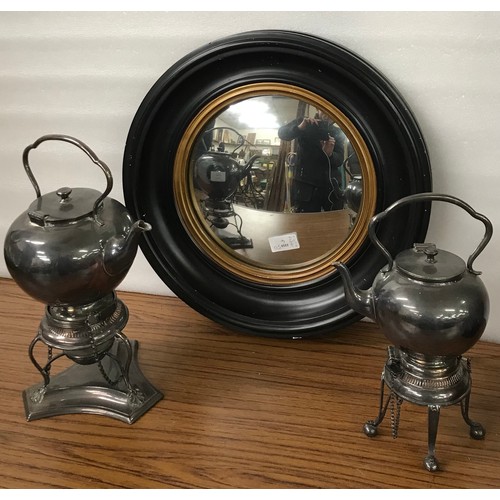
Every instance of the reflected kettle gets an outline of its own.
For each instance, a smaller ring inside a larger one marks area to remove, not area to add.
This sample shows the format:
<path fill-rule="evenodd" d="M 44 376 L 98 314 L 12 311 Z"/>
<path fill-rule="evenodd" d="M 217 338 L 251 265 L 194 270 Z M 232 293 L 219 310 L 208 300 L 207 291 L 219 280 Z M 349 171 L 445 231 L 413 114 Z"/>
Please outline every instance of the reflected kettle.
<path fill-rule="evenodd" d="M 403 198 L 372 218 L 369 225 L 369 237 L 387 259 L 389 263 L 377 275 L 370 290 L 360 290 L 354 285 L 347 266 L 339 262 L 333 263 L 340 273 L 344 284 L 346 301 L 353 310 L 376 321 L 387 338 L 395 345 L 407 350 L 431 356 L 460 356 L 477 342 L 485 329 L 489 312 L 488 293 L 477 271 L 471 266 L 492 237 L 492 224 L 485 216 L 476 212 L 462 200 L 448 195 L 429 193 L 422 193 Z M 450 252 L 438 249 L 434 244 L 415 244 L 413 248 L 402 251 L 394 259 L 376 236 L 376 224 L 394 209 L 410 203 L 422 201 L 444 201 L 461 207 L 486 227 L 484 237 L 466 263 L 458 256 Z"/>
<path fill-rule="evenodd" d="M 245 138 L 235 129 L 228 127 L 214 127 L 205 131 L 202 138 L 203 146 L 207 151 L 196 159 L 194 166 L 194 183 L 200 189 L 214 202 L 223 202 L 230 201 L 237 190 L 241 181 L 245 178 L 250 171 L 255 161 L 260 155 L 256 154 L 251 157 L 245 165 L 241 165 L 233 156 L 237 150 L 244 144 Z M 210 151 L 204 139 L 216 130 L 224 130 L 231 131 L 238 136 L 238 142 L 231 153 L 225 151 L 223 143 L 219 144 L 219 151 Z"/>
<path fill-rule="evenodd" d="M 113 184 L 111 172 L 105 163 L 98 159 L 91 149 L 78 139 L 66 135 L 53 134 L 43 136 L 23 151 L 23 164 L 37 196 L 27 209 L 11 225 L 6 236 L 4 246 L 4 257 L 10 274 L 22 289 L 35 299 L 50 305 L 69 305 L 74 306 L 93 303 L 113 291 L 126 275 L 132 264 L 137 251 L 139 238 L 142 233 L 151 229 L 150 225 L 142 220 L 133 221 L 125 206 L 108 196 Z M 53 140 L 68 142 L 80 148 L 105 174 L 107 185 L 103 193 L 93 189 L 63 187 L 55 191 L 42 195 L 28 161 L 29 152 L 44 142 Z"/>
<path fill-rule="evenodd" d="M 211 200 L 222 202 L 230 199 L 236 192 L 242 179 L 244 179 L 249 172 L 253 164 L 259 155 L 252 156 L 245 165 L 240 165 L 237 160 L 232 157 L 230 153 L 218 151 L 208 151 L 198 158 L 195 164 L 195 183 L 202 191 L 208 195 Z"/>
<path fill-rule="evenodd" d="M 358 213 L 361 205 L 363 192 L 362 175 L 354 175 L 349 182 L 346 187 L 344 194 L 345 200 L 347 205 L 353 212 Z"/>

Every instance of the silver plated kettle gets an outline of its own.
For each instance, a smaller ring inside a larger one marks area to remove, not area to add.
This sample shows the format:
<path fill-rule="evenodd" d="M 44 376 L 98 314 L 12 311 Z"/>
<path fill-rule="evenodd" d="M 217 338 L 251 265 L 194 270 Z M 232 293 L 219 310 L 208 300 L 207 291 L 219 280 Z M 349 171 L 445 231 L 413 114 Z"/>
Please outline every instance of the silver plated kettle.
<path fill-rule="evenodd" d="M 369 237 L 387 259 L 389 263 L 377 275 L 370 290 L 360 290 L 353 283 L 347 266 L 342 263 L 335 263 L 344 283 L 345 294 L 348 305 L 357 312 L 376 321 L 382 329 L 387 338 L 397 346 L 427 355 L 461 355 L 477 342 L 485 329 L 489 311 L 489 301 L 487 291 L 478 273 L 472 266 L 474 261 L 487 245 L 492 235 L 492 223 L 483 215 L 478 213 L 460 199 L 444 194 L 422 193 L 403 198 L 372 218 L 369 225 Z M 437 248 L 431 243 L 415 244 L 413 248 L 402 251 L 394 259 L 376 236 L 376 225 L 394 209 L 419 201 L 443 201 L 459 206 L 485 225 L 485 235 L 466 263 L 457 255 Z"/>
<path fill-rule="evenodd" d="M 36 198 L 30 205 L 12 224 L 7 233 L 4 246 L 4 255 L 8 270 L 20 287 L 32 297 L 49 305 L 69 305 L 74 306 L 96 302 L 112 292 L 124 278 L 132 264 L 137 251 L 139 235 L 151 229 L 150 225 L 141 220 L 133 221 L 127 210 L 122 204 L 108 196 L 113 186 L 112 174 L 106 164 L 99 159 L 90 148 L 78 139 L 65 135 L 54 134 L 42 136 L 23 151 L 23 165 L 36 193 Z M 64 141 L 79 147 L 104 173 L 107 185 L 103 193 L 93 189 L 63 187 L 47 194 L 42 194 L 28 162 L 28 153 L 46 141 Z"/>
<path fill-rule="evenodd" d="M 472 380 L 470 360 L 461 356 L 480 339 L 485 328 L 489 312 L 489 298 L 479 272 L 473 269 L 473 263 L 491 239 L 493 229 L 491 222 L 460 199 L 444 194 L 422 193 L 403 198 L 371 219 L 369 226 L 369 237 L 389 261 L 377 275 L 370 290 L 361 290 L 356 287 L 345 264 L 335 263 L 344 282 L 346 301 L 355 311 L 376 321 L 392 345 L 388 347 L 388 355 L 381 379 L 379 413 L 375 420 L 367 420 L 363 429 L 367 436 L 374 437 L 390 406 L 393 438 L 398 436 L 400 408 L 403 401 L 428 407 L 428 453 L 424 460 L 425 469 L 434 473 L 440 467 L 434 452 L 441 406 L 460 404 L 463 418 L 473 439 L 484 439 L 485 427 L 469 418 L 469 404 Z M 454 253 L 438 249 L 432 243 L 414 244 L 413 248 L 402 251 L 394 259 L 378 238 L 375 231 L 377 224 L 393 210 L 408 204 L 423 201 L 443 201 L 459 206 L 485 225 L 485 235 L 466 263 Z M 391 389 L 388 399 L 384 402 L 384 387 Z"/>

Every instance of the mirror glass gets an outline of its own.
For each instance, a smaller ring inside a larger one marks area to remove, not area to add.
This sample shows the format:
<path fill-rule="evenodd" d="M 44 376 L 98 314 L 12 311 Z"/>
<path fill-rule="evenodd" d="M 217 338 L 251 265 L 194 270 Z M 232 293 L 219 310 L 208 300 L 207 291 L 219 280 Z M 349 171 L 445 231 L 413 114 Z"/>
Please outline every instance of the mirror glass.
<path fill-rule="evenodd" d="M 363 171 L 362 158 L 349 138 L 351 134 L 333 113 L 305 100 L 288 95 L 273 94 L 247 97 L 237 100 L 206 118 L 200 127 L 189 156 L 189 184 L 192 190 L 192 199 L 204 227 L 223 248 L 243 260 L 261 267 L 292 267 L 316 260 L 342 246 L 348 238 L 356 224 L 363 201 Z"/>

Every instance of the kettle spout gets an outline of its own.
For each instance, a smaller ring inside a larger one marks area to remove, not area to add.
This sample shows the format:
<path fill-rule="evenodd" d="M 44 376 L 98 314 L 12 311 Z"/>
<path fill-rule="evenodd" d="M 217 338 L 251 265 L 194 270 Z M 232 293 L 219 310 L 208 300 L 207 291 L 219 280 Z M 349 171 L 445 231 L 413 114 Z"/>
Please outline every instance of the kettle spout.
<path fill-rule="evenodd" d="M 150 224 L 141 220 L 139 220 L 132 224 L 128 233 L 123 236 L 115 236 L 108 241 L 104 248 L 103 257 L 104 267 L 108 275 L 114 276 L 127 271 L 131 266 L 136 254 L 138 246 L 138 241 L 141 234 L 152 229 Z"/>
<path fill-rule="evenodd" d="M 346 265 L 340 262 L 334 262 L 333 265 L 339 272 L 344 284 L 345 295 L 347 303 L 352 309 L 362 315 L 375 320 L 375 313 L 373 301 L 372 289 L 364 290 L 360 290 L 353 284 L 351 275 Z"/>

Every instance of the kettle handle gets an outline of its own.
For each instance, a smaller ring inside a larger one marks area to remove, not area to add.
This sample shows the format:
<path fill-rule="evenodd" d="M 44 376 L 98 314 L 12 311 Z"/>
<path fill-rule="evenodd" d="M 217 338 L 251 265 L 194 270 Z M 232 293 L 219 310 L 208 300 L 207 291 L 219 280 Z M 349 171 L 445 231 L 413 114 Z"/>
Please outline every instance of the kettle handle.
<path fill-rule="evenodd" d="M 419 193 L 402 198 L 391 205 L 386 209 L 373 217 L 369 224 L 369 236 L 372 241 L 386 257 L 389 263 L 384 272 L 388 272 L 392 269 L 394 260 L 389 251 L 385 248 L 377 237 L 375 231 L 377 223 L 385 217 L 392 210 L 411 203 L 421 201 L 441 201 L 450 203 L 458 206 L 462 208 L 470 214 L 474 218 L 481 221 L 485 226 L 485 235 L 476 249 L 469 257 L 467 263 L 467 270 L 473 274 L 478 275 L 482 273 L 474 270 L 472 267 L 474 261 L 484 249 L 492 237 L 493 229 L 491 221 L 485 216 L 477 212 L 469 205 L 458 198 L 446 194 L 428 193 Z"/>
<path fill-rule="evenodd" d="M 31 150 L 36 148 L 43 142 L 51 140 L 57 140 L 67 142 L 77 146 L 87 154 L 92 161 L 94 163 L 99 166 L 104 173 L 106 178 L 107 184 L 105 191 L 97 199 L 94 204 L 93 211 L 94 217 L 97 221 L 97 212 L 101 203 L 110 192 L 113 186 L 113 180 L 111 172 L 108 166 L 98 158 L 92 150 L 84 143 L 78 139 L 70 136 L 57 134 L 50 134 L 41 137 L 32 144 L 26 147 L 23 153 L 23 164 L 26 172 L 35 190 L 37 198 L 41 198 L 41 194 L 39 186 L 33 174 L 28 161 L 28 155 Z"/>

